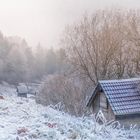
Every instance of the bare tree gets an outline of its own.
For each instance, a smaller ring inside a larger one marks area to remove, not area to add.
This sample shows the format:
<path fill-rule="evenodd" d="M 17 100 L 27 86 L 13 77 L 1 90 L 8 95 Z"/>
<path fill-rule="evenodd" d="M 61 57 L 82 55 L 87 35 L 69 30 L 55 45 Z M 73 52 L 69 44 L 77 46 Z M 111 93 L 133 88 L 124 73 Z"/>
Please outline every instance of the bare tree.
<path fill-rule="evenodd" d="M 131 49 L 133 46 L 133 50 L 131 52 L 131 56 L 130 54 L 131 58 L 133 55 L 133 64 L 135 68 L 133 69 L 135 69 L 135 73 L 138 74 L 140 73 L 140 11 L 130 11 L 128 14 L 127 19 L 128 23 L 127 30 L 127 39 L 129 43 L 130 46 L 131 44 Z"/>
<path fill-rule="evenodd" d="M 130 42 L 131 35 L 129 39 L 128 37 L 129 27 L 135 35 L 137 32 L 137 27 L 138 22 L 133 28 L 135 27 L 135 30 L 131 28 L 132 20 L 129 24 L 128 19 L 129 15 L 131 15 L 131 19 L 136 19 L 135 11 L 131 11 L 111 10 L 104 11 L 98 11 L 91 16 L 92 17 L 85 15 L 80 22 L 74 25 L 67 27 L 62 42 L 67 51 L 68 60 L 69 60 L 78 74 L 83 77 L 88 77 L 93 83 L 95 85 L 99 79 L 104 79 L 119 78 L 133 76 L 134 72 L 134 68 L 133 57 L 130 55 L 135 52 L 129 42 Z"/>

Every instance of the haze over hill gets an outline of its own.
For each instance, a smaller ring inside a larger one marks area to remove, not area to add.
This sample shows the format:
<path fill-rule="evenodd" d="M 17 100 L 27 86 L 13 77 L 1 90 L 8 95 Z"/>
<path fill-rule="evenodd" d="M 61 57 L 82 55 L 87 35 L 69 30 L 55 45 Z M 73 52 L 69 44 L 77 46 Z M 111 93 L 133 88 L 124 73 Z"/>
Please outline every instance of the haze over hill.
<path fill-rule="evenodd" d="M 49 0 L 4 0 L 6 1 L 0 0 L 0 30 L 5 34 L 8 36 L 19 36 L 26 39 L 30 46 L 35 46 L 40 42 L 44 47 L 57 46 L 60 36 L 66 24 L 70 24 L 80 18 L 86 10 L 89 14 L 97 9 L 114 6 L 114 7 L 118 6 L 128 8 L 139 8 L 140 6 L 140 1 L 138 0 L 125 0 L 121 1 L 117 0 L 86 0 L 88 1 L 82 0 Z"/>

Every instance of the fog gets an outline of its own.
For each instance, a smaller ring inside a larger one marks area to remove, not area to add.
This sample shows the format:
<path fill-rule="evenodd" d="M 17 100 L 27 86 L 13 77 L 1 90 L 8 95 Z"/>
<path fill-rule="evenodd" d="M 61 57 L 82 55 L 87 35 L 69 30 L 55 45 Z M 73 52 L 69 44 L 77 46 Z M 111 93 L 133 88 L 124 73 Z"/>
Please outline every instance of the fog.
<path fill-rule="evenodd" d="M 57 46 L 60 36 L 62 33 L 66 24 L 70 24 L 75 21 L 79 19 L 82 15 L 82 14 L 86 12 L 90 13 L 96 10 L 96 9 L 107 8 L 112 7 L 110 6 L 117 7 L 115 6 L 126 8 L 139 8 L 140 6 L 140 1 L 138 0 L 121 0 L 123 1 L 117 0 L 0 0 L 0 30 L 7 36 L 19 36 L 26 39 L 30 46 L 35 46 L 40 42 L 44 47 Z"/>

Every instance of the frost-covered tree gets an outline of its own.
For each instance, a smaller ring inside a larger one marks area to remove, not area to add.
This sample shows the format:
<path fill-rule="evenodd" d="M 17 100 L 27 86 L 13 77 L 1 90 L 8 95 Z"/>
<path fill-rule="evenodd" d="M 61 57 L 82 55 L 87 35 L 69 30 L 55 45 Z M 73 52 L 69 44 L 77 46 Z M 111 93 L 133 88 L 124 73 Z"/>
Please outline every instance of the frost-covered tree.
<path fill-rule="evenodd" d="M 5 77 L 9 82 L 22 82 L 26 80 L 27 76 L 27 62 L 26 57 L 22 50 L 17 46 L 13 46 L 11 50 L 7 56 L 6 59 L 5 63 L 6 62 L 4 69 Z"/>
<path fill-rule="evenodd" d="M 139 49 L 139 40 L 140 28 L 139 24 L 140 14 L 136 11 L 111 10 L 100 10 L 96 12 L 91 16 L 85 15 L 81 20 L 81 21 L 66 28 L 65 33 L 62 40 L 62 44 L 66 50 L 67 54 L 67 58 L 73 67 L 73 70 L 77 73 L 82 77 L 88 78 L 95 86 L 97 81 L 101 79 L 108 79 L 133 77 L 137 75 L 134 60 L 136 60 L 137 67 L 139 60 L 139 51 L 135 51 Z M 137 58 L 135 59 L 135 55 Z"/>

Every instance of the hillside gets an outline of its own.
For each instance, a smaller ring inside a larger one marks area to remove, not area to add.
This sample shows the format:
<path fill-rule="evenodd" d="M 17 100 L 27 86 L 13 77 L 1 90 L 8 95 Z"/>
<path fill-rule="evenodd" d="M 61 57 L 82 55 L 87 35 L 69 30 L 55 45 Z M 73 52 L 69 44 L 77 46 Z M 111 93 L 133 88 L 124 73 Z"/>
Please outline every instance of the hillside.
<path fill-rule="evenodd" d="M 80 140 L 122 140 L 133 139 L 138 140 L 140 139 L 140 135 L 139 130 L 133 127 L 132 127 L 128 130 L 120 129 L 119 127 L 113 128 L 114 124 L 105 126 L 106 125 L 98 125 L 95 121 L 94 117 L 81 117 L 77 118 L 73 116 L 71 116 L 61 111 L 59 111 L 59 105 L 53 106 L 44 107 L 44 106 L 36 104 L 33 96 L 30 97 L 26 99 L 23 99 L 16 97 L 16 93 L 14 88 L 12 88 L 5 86 L 0 86 L 0 94 L 1 92 L 0 101 L 0 140 L 73 140 L 71 139 Z"/>

